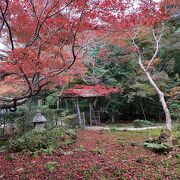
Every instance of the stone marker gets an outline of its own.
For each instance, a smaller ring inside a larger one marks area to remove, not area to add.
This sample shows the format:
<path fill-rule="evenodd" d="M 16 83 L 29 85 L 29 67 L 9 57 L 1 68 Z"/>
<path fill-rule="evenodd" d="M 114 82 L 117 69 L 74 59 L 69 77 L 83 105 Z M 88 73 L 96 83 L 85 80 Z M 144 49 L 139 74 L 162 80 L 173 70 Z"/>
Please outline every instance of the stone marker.
<path fill-rule="evenodd" d="M 44 130 L 45 128 L 44 127 L 46 120 L 46 118 L 42 115 L 40 110 L 37 110 L 37 112 L 33 119 L 34 126 L 35 130 Z"/>

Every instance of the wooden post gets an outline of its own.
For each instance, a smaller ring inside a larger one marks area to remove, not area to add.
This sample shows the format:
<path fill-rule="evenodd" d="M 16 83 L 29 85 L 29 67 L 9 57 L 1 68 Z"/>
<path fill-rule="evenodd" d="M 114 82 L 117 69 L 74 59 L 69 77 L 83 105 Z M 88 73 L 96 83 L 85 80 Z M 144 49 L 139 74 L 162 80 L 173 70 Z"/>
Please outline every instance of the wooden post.
<path fill-rule="evenodd" d="M 86 125 L 85 118 L 85 112 L 82 112 L 82 115 L 83 119 L 82 117 L 83 121 L 83 127 L 87 126 Z"/>
<path fill-rule="evenodd" d="M 67 99 L 65 99 L 66 109 L 68 112 L 69 110 L 68 103 Z"/>
<path fill-rule="evenodd" d="M 42 102 L 43 100 L 42 99 L 38 99 L 38 107 L 42 106 Z"/>
<path fill-rule="evenodd" d="M 57 97 L 57 109 L 61 108 L 60 107 L 60 99 L 61 98 Z"/>
<path fill-rule="evenodd" d="M 115 119 L 114 114 L 114 113 L 112 113 L 111 118 L 113 124 L 115 121 L 114 117 Z"/>
<path fill-rule="evenodd" d="M 77 97 L 76 100 L 76 104 L 78 116 L 79 118 L 79 123 L 81 127 L 82 125 L 81 112 L 80 113 L 79 101 Z"/>
<path fill-rule="evenodd" d="M 98 109 L 98 112 L 99 124 L 101 123 L 100 120 L 101 119 L 100 115 L 100 111 Z"/>
<path fill-rule="evenodd" d="M 90 126 L 92 126 L 92 106 L 90 102 L 89 103 L 89 112 L 90 122 Z"/>

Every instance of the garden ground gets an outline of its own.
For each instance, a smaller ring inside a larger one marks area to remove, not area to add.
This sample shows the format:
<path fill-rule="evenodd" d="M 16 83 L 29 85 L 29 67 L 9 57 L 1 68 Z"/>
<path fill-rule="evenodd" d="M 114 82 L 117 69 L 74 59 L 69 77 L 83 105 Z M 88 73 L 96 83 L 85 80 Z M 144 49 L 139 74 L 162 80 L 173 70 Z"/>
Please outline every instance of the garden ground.
<path fill-rule="evenodd" d="M 104 131 L 106 130 L 97 131 L 79 130 L 77 133 L 78 138 L 75 144 L 69 146 L 65 146 L 63 150 L 61 148 L 52 154 L 48 155 L 41 152 L 37 153 L 14 153 L 0 152 L 0 179 L 9 179 L 13 180 L 18 179 L 63 179 L 86 179 L 98 179 L 102 180 L 111 179 L 115 180 L 116 179 L 164 179 L 168 180 L 171 179 L 175 180 L 180 178 L 180 160 L 179 155 L 180 153 L 178 148 L 168 155 L 162 155 L 156 154 L 143 148 L 142 145 L 148 135 L 147 131 L 132 132 L 124 131 L 110 131 Z M 151 137 L 159 135 L 160 129 L 149 130 Z M 176 136 L 180 137 L 179 132 Z"/>

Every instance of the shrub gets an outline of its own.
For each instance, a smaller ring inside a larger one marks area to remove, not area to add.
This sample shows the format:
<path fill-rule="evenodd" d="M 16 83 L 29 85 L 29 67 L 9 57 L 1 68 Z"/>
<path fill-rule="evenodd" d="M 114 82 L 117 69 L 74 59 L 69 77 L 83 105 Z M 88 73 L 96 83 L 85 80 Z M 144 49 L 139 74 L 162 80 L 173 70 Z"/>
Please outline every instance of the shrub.
<path fill-rule="evenodd" d="M 178 100 L 174 100 L 170 102 L 169 106 L 172 118 L 173 118 L 173 120 L 177 121 L 179 124 L 180 120 L 180 105 Z"/>
<path fill-rule="evenodd" d="M 144 127 L 144 120 L 134 120 L 132 124 L 133 124 L 134 128 L 139 128 Z"/>
<path fill-rule="evenodd" d="M 5 160 L 10 161 L 12 161 L 16 158 L 12 157 L 14 156 L 9 155 L 5 156 Z"/>
<path fill-rule="evenodd" d="M 29 151 L 33 152 L 37 150 L 43 149 L 56 148 L 61 145 L 61 142 L 63 142 L 68 139 L 74 139 L 75 137 L 74 132 L 69 131 L 62 128 L 55 128 L 55 129 L 43 131 L 33 131 L 25 133 L 22 137 L 16 140 L 10 140 L 8 146 L 7 144 L 7 149 L 10 151 L 17 152 L 25 150 L 25 151 Z"/>
<path fill-rule="evenodd" d="M 134 142 L 131 142 L 130 145 L 131 146 L 133 147 L 138 146 L 138 143 Z"/>
<path fill-rule="evenodd" d="M 119 128 L 115 126 L 111 126 L 113 127 L 110 127 L 110 132 L 118 132 L 119 130 Z"/>
<path fill-rule="evenodd" d="M 118 140 L 118 142 L 122 147 L 125 143 L 124 140 Z"/>
<path fill-rule="evenodd" d="M 159 141 L 160 140 L 154 139 L 149 139 L 145 140 L 145 143 L 157 143 L 158 145 Z"/>
<path fill-rule="evenodd" d="M 54 151 L 54 148 L 53 147 L 49 147 L 46 149 L 42 149 L 42 152 L 47 155 L 51 155 Z"/>
<path fill-rule="evenodd" d="M 106 151 L 102 148 L 96 147 L 90 151 L 92 151 L 92 153 L 97 154 L 104 154 L 105 152 Z"/>
<path fill-rule="evenodd" d="M 0 148 L 6 145 L 7 145 L 8 141 L 5 139 L 0 139 Z"/>
<path fill-rule="evenodd" d="M 32 130 L 33 128 L 32 120 L 34 113 L 33 111 L 29 111 L 24 107 L 19 108 L 21 107 L 19 107 L 16 112 L 6 112 L 6 114 L 4 116 L 5 123 L 9 124 L 13 127 L 17 127 L 19 131 L 18 130 L 18 134 L 23 134 L 25 132 Z"/>
<path fill-rule="evenodd" d="M 85 151 L 85 147 L 82 145 L 79 146 L 79 148 L 78 146 L 76 150 L 79 151 Z"/>
<path fill-rule="evenodd" d="M 156 153 L 166 153 L 172 150 L 172 147 L 170 145 L 163 143 L 164 144 L 151 143 L 145 142 L 144 145 L 144 147 Z"/>
<path fill-rule="evenodd" d="M 63 111 L 62 110 L 61 115 L 59 118 L 63 121 L 61 122 L 64 122 L 66 126 L 70 128 L 74 128 L 78 127 L 79 124 L 77 120 L 76 119 L 77 115 L 75 114 L 69 113 L 69 111 Z"/>
<path fill-rule="evenodd" d="M 136 159 L 137 164 L 138 163 L 143 163 L 144 162 L 144 158 L 140 158 L 142 157 Z"/>
<path fill-rule="evenodd" d="M 141 128 L 147 126 L 151 126 L 155 124 L 153 123 L 152 122 L 147 120 L 143 120 L 137 119 L 138 120 L 134 120 L 132 124 L 135 128 Z"/>
<path fill-rule="evenodd" d="M 51 128 L 59 126 L 64 126 L 70 128 L 74 128 L 78 125 L 76 121 L 75 120 L 77 115 L 76 114 L 72 114 L 67 111 L 63 109 L 50 109 L 46 107 L 41 109 L 42 113 L 46 118 L 47 119 L 46 123 L 46 127 L 48 128 Z"/>
<path fill-rule="evenodd" d="M 44 168 L 45 170 L 50 172 L 54 170 L 57 166 L 57 162 L 53 161 L 51 162 L 49 162 L 44 165 Z"/>
<path fill-rule="evenodd" d="M 151 126 L 156 125 L 152 122 L 147 120 L 144 120 L 144 126 Z"/>

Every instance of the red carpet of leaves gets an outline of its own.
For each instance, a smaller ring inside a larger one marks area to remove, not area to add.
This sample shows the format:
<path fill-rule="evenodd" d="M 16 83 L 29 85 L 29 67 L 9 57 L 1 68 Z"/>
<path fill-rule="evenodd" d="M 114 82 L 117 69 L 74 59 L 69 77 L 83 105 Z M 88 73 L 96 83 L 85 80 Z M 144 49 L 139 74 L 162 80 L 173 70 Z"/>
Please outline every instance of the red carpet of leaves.
<path fill-rule="evenodd" d="M 178 169 L 180 165 L 177 158 L 172 156 L 158 155 L 144 149 L 141 145 L 144 139 L 143 136 L 137 133 L 119 132 L 115 133 L 102 131 L 88 131 L 82 130 L 78 132 L 78 138 L 76 143 L 72 146 L 64 150 L 68 154 L 63 154 L 60 150 L 50 155 L 40 154 L 36 157 L 32 157 L 28 154 L 22 153 L 16 153 L 12 154 L 8 153 L 0 153 L 0 179 L 12 180 L 21 179 L 44 179 L 42 180 L 51 179 L 57 179 L 61 180 L 68 179 L 78 180 L 83 179 L 87 180 L 92 179 L 107 180 L 111 179 L 115 180 L 128 179 L 140 180 L 147 179 L 163 179 L 167 180 L 180 178 L 179 171 Z M 43 167 L 49 162 L 55 162 L 58 164 L 53 170 L 49 171 Z M 8 161 L 6 157 L 10 155 L 14 158 Z"/>

